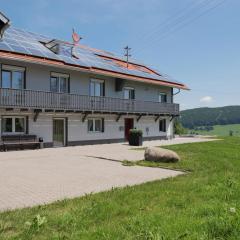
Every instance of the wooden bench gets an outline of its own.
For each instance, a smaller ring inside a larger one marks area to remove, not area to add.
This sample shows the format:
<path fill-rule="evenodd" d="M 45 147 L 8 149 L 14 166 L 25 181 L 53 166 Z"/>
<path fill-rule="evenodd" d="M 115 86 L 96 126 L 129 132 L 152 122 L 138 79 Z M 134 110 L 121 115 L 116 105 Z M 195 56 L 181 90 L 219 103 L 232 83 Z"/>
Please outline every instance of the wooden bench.
<path fill-rule="evenodd" d="M 40 144 L 38 140 L 36 135 L 20 134 L 12 135 L 2 135 L 1 140 L 2 138 L 2 149 L 3 151 L 14 150 L 34 149 L 38 149 L 40 148 Z"/>

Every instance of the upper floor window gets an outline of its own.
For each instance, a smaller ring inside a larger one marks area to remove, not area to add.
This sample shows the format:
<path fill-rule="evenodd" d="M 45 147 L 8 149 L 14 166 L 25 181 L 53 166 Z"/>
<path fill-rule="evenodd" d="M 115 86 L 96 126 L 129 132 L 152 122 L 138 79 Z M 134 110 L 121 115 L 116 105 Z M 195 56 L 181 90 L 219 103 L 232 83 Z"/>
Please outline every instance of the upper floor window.
<path fill-rule="evenodd" d="M 57 73 L 51 73 L 50 84 L 50 91 L 60 93 L 65 93 L 69 92 L 69 75 L 65 74 Z"/>
<path fill-rule="evenodd" d="M 166 119 L 160 119 L 159 122 L 159 131 L 162 132 L 166 132 Z"/>
<path fill-rule="evenodd" d="M 24 117 L 16 117 L 4 116 L 2 119 L 2 133 L 25 133 L 26 131 L 26 118 Z"/>
<path fill-rule="evenodd" d="M 104 84 L 104 80 L 95 79 L 91 79 L 90 82 L 90 95 L 93 96 L 104 96 L 105 94 Z"/>
<path fill-rule="evenodd" d="M 160 93 L 159 96 L 159 102 L 162 103 L 167 103 L 167 94 L 165 93 Z"/>
<path fill-rule="evenodd" d="M 2 65 L 1 78 L 1 87 L 3 88 L 22 89 L 24 88 L 25 68 L 18 67 L 7 65 Z"/>
<path fill-rule="evenodd" d="M 134 88 L 126 87 L 124 89 L 124 99 L 134 100 L 135 98 L 135 89 Z"/>

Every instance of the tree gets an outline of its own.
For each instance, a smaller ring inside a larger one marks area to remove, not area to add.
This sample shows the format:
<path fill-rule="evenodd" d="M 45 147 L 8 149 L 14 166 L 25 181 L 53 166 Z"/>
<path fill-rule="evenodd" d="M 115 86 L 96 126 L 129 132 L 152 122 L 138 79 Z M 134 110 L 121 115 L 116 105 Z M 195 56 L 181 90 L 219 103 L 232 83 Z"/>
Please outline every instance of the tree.
<path fill-rule="evenodd" d="M 186 134 L 187 132 L 187 131 L 177 119 L 174 124 L 174 133 L 178 135 Z"/>

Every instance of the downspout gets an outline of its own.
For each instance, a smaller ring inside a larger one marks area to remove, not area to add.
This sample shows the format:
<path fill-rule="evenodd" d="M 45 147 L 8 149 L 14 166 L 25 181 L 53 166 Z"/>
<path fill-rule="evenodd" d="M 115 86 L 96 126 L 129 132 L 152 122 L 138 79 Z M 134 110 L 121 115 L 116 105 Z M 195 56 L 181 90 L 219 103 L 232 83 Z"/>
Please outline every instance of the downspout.
<path fill-rule="evenodd" d="M 172 104 L 173 102 L 173 96 L 175 96 L 181 92 L 181 89 L 177 89 L 179 90 L 175 93 L 173 93 L 173 87 L 172 89 Z M 172 119 L 173 129 L 172 138 L 175 138 L 175 135 L 174 130 L 175 132 L 174 126 L 175 118 Z"/>

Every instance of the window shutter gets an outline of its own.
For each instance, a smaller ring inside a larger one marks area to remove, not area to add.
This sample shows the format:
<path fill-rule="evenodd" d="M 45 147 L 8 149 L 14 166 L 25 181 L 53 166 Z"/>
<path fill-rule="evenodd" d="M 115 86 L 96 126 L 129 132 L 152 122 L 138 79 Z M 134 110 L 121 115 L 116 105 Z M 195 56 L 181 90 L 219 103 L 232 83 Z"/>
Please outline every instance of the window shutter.
<path fill-rule="evenodd" d="M 66 117 L 65 120 L 65 127 L 64 125 L 65 129 L 65 145 L 68 146 L 68 117 Z"/>
<path fill-rule="evenodd" d="M 106 131 L 105 130 L 105 127 L 104 118 L 102 118 L 102 132 Z"/>
<path fill-rule="evenodd" d="M 1 118 L 1 133 L 3 133 L 3 118 Z"/>
<path fill-rule="evenodd" d="M 135 90 L 132 91 L 133 97 L 132 95 L 134 101 L 135 97 Z"/>
<path fill-rule="evenodd" d="M 23 74 L 23 89 L 26 89 L 26 69 Z"/>
<path fill-rule="evenodd" d="M 102 91 L 104 92 L 102 93 L 104 97 L 105 95 L 105 80 L 102 85 L 103 87 Z"/>
<path fill-rule="evenodd" d="M 70 93 L 70 76 L 68 79 L 68 93 Z"/>
<path fill-rule="evenodd" d="M 29 118 L 30 117 L 26 116 L 26 134 L 29 134 Z"/>

